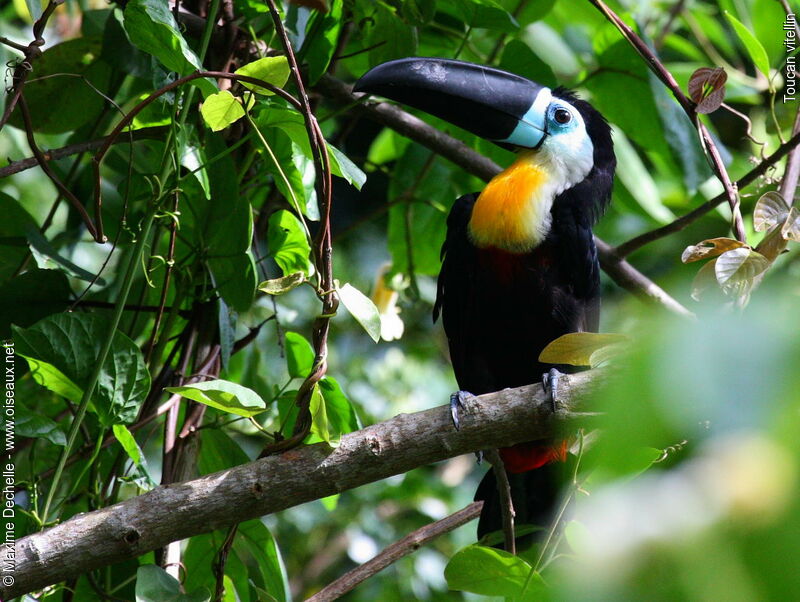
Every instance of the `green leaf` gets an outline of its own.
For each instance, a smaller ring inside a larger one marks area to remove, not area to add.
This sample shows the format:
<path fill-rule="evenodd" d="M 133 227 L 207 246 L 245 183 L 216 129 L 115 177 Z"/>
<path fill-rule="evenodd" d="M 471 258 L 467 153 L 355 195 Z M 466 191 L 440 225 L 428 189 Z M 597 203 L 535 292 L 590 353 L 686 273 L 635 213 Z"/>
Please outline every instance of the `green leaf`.
<path fill-rule="evenodd" d="M 470 592 L 484 595 L 513 597 L 521 594 L 524 585 L 533 568 L 519 557 L 500 550 L 475 544 L 462 549 L 451 558 L 446 567 L 444 574 L 450 589 Z"/>
<path fill-rule="evenodd" d="M 144 457 L 132 434 L 125 425 L 116 424 L 111 427 L 115 437 L 123 448 L 130 459 L 137 465 L 141 463 Z"/>
<path fill-rule="evenodd" d="M 320 391 L 324 398 L 326 405 L 328 418 L 331 426 L 331 430 L 337 440 L 343 435 L 358 430 L 362 427 L 355 410 L 354 406 L 346 396 L 337 380 L 329 376 L 327 376 L 319 382 Z"/>
<path fill-rule="evenodd" d="M 299 286 L 307 281 L 305 274 L 302 272 L 297 272 L 283 277 L 265 281 L 258 285 L 258 289 L 266 294 L 278 296 L 290 291 Z"/>
<path fill-rule="evenodd" d="M 333 447 L 338 443 L 331 435 L 326 406 L 324 398 L 319 389 L 319 385 L 315 383 L 310 400 L 309 410 L 312 418 L 312 422 L 310 432 L 318 437 L 323 441 Z"/>
<path fill-rule="evenodd" d="M 46 269 L 59 269 L 68 275 L 101 286 L 106 286 L 106 281 L 102 278 L 98 278 L 97 274 L 92 273 L 84 269 L 62 256 L 50 242 L 45 238 L 34 224 L 28 224 L 25 228 L 25 233 L 30 249 L 39 268 Z"/>
<path fill-rule="evenodd" d="M 228 90 L 223 90 L 207 97 L 202 104 L 200 111 L 206 124 L 214 131 L 222 130 L 244 116 L 245 112 L 240 99 L 233 96 Z"/>
<path fill-rule="evenodd" d="M 332 145 L 327 144 L 328 147 L 332 173 L 343 178 L 357 189 L 360 190 L 366 181 L 367 177 L 365 173 L 344 154 Z"/>
<path fill-rule="evenodd" d="M 641 147 L 666 157 L 671 155 L 670 150 L 665 141 L 663 125 L 650 81 L 648 68 L 626 41 L 620 39 L 603 51 L 598 58 L 598 70 L 595 76 L 588 79 L 585 84 L 592 94 L 592 104 L 611 122 L 619 126 L 631 140 Z M 635 103 L 619 102 L 623 98 L 637 98 Z"/>
<path fill-rule="evenodd" d="M 236 554 L 248 568 L 251 573 L 250 581 L 261 584 L 269 594 L 269 598 L 257 598 L 261 600 L 276 600 L 280 602 L 285 602 L 290 599 L 288 579 L 284 565 L 277 545 L 270 531 L 259 518 L 241 523 L 238 530 L 239 533 L 234 543 L 234 550 Z"/>
<path fill-rule="evenodd" d="M 662 203 L 658 188 L 648 169 L 626 136 L 618 129 L 614 127 L 614 149 L 618 163 L 618 169 L 616 173 L 619 180 L 627 189 L 644 212 L 658 222 L 664 224 L 672 221 L 676 216 Z"/>
<path fill-rule="evenodd" d="M 159 0 L 131 0 L 126 4 L 124 12 L 124 27 L 132 44 L 143 51 L 156 57 L 166 68 L 183 76 L 202 69 L 201 62 L 181 34 L 172 12 L 167 4 Z M 219 89 L 207 78 L 193 81 L 206 96 L 216 93 Z"/>
<path fill-rule="evenodd" d="M 239 384 L 224 380 L 212 380 L 210 381 L 182 386 L 165 388 L 165 390 L 195 401 L 226 412 L 245 417 L 252 417 L 265 411 L 267 406 L 263 399 L 256 393 L 250 389 Z"/>
<path fill-rule="evenodd" d="M 33 439 L 44 439 L 58 446 L 64 446 L 66 443 L 66 436 L 57 423 L 46 416 L 34 412 L 24 404 L 20 404 L 16 406 L 14 422 L 14 428 L 16 436 Z"/>
<path fill-rule="evenodd" d="M 296 332 L 288 331 L 285 334 L 285 339 L 287 366 L 289 374 L 292 378 L 306 378 L 312 370 L 314 364 L 315 354 L 311 345 L 303 336 Z"/>
<path fill-rule="evenodd" d="M 125 425 L 119 424 L 113 424 L 112 429 L 115 437 L 136 467 L 144 477 L 151 488 L 155 487 L 157 484 L 150 474 L 145 456 L 131 433 Z"/>
<path fill-rule="evenodd" d="M 770 65 L 768 56 L 762 44 L 753 34 L 748 28 L 729 12 L 725 10 L 725 16 L 733 28 L 742 43 L 746 49 L 755 66 L 769 79 L 770 71 Z"/>
<path fill-rule="evenodd" d="M 363 12 L 363 26 L 361 30 L 363 34 L 363 47 L 370 49 L 368 53 L 369 65 L 375 65 L 393 59 L 416 55 L 417 47 L 416 30 L 410 27 L 399 17 L 394 9 L 383 2 L 370 2 L 364 4 L 369 9 Z"/>
<path fill-rule="evenodd" d="M 375 138 L 370 146 L 367 156 L 367 163 L 375 165 L 383 165 L 398 160 L 404 153 L 410 142 L 408 138 L 400 135 L 390 128 L 382 128 L 380 133 Z"/>
<path fill-rule="evenodd" d="M 249 250 L 245 253 L 240 253 L 232 256 L 214 257 L 209 259 L 207 263 L 210 272 L 216 289 L 229 306 L 240 312 L 246 312 L 252 304 L 257 284 L 257 276 L 255 262 Z"/>
<path fill-rule="evenodd" d="M 314 85 L 327 70 L 337 46 L 342 22 L 343 0 L 333 0 L 328 13 L 317 12 L 314 18 L 310 20 L 308 28 L 309 32 L 317 31 L 311 38 L 307 37 L 301 50 L 301 55 L 309 66 L 308 81 L 309 85 Z"/>
<path fill-rule="evenodd" d="M 769 191 L 762 195 L 757 202 L 753 211 L 753 224 L 754 230 L 758 232 L 765 231 L 784 224 L 789 213 L 790 208 L 787 202 L 779 192 L 775 191 Z"/>
<path fill-rule="evenodd" d="M 203 588 L 187 594 L 182 594 L 180 583 L 160 567 L 153 565 L 145 565 L 138 568 L 135 588 L 136 602 L 210 602 L 211 596 L 207 589 Z"/>
<path fill-rule="evenodd" d="M 27 329 L 13 328 L 16 352 L 28 360 L 34 380 L 54 392 L 78 403 L 96 365 L 101 347 L 109 334 L 108 322 L 98 314 L 70 313 L 49 316 Z M 140 406 L 150 389 L 150 377 L 139 349 L 124 333 L 116 331 L 113 337 L 111 350 L 101 371 L 89 409 L 97 415 L 102 425 L 107 427 L 117 423 L 131 423 L 136 417 Z"/>
<path fill-rule="evenodd" d="M 262 80 L 277 87 L 282 88 L 286 83 L 290 74 L 290 70 L 286 56 L 276 56 L 274 57 L 264 57 L 243 66 L 234 72 L 238 75 L 242 75 L 251 77 Z M 256 93 L 269 96 L 275 94 L 268 89 L 246 82 L 242 82 L 242 85 Z"/>
<path fill-rule="evenodd" d="M 0 222 L 0 267 L 0 283 L 4 282 L 16 274 L 18 268 L 28 257 L 30 252 L 26 242 L 26 233 L 29 228 L 37 229 L 37 224 L 33 218 L 19 203 L 15 198 L 0 191 L 0 214 L 3 218 Z"/>
<path fill-rule="evenodd" d="M 92 88 L 102 91 L 107 90 L 111 71 L 109 65 L 100 58 L 102 42 L 99 36 L 75 38 L 50 47 L 36 60 L 34 76 L 25 85 L 25 95 L 34 131 L 51 134 L 69 132 L 98 119 L 106 104 L 105 99 Z M 24 127 L 20 110 L 16 108 L 9 123 L 20 129 Z M 62 107 L 68 105 L 81 110 L 54 110 L 54 107 Z"/>
<path fill-rule="evenodd" d="M 467 191 L 458 189 L 454 182 L 464 180 L 463 174 L 455 175 L 450 167 L 435 159 L 426 172 L 425 168 L 431 153 L 417 144 L 410 144 L 395 168 L 389 190 L 390 200 L 408 197 L 409 183 L 413 182 L 417 184 L 413 189 L 413 197 L 404 202 L 395 202 L 389 210 L 388 241 L 394 273 L 408 273 L 412 264 L 416 274 L 437 275 L 441 266 L 440 253 L 446 229 L 447 209 L 459 195 Z"/>
<path fill-rule="evenodd" d="M 743 296 L 748 294 L 754 282 L 754 278 L 766 270 L 769 266 L 769 262 L 764 256 L 748 247 L 739 247 L 725 252 L 717 257 L 714 269 L 717 281 L 724 290 Z"/>
<path fill-rule="evenodd" d="M 336 290 L 342 303 L 347 310 L 364 329 L 371 338 L 377 343 L 380 339 L 381 325 L 380 315 L 372 300 L 347 282 Z"/>
<path fill-rule="evenodd" d="M 466 25 L 473 28 L 483 28 L 510 33 L 519 30 L 519 25 L 512 15 L 498 3 L 491 0 L 447 0 L 439 5 L 446 12 Z"/>
<path fill-rule="evenodd" d="M 21 327 L 28 327 L 49 315 L 59 313 L 68 307 L 71 293 L 66 276 L 61 271 L 33 269 L 14 278 L 0 286 L 0 339 L 10 338 L 11 334 L 11 324 Z"/>
<path fill-rule="evenodd" d="M 285 210 L 280 210 L 270 215 L 267 236 L 268 245 L 273 257 L 285 276 L 299 272 L 309 276 L 311 269 L 311 265 L 309 260 L 310 248 L 305 232 L 298 218 L 290 212 Z"/>
<path fill-rule="evenodd" d="M 540 84 L 551 88 L 557 85 L 556 78 L 551 67 L 535 54 L 527 44 L 519 40 L 511 40 L 504 48 L 499 67 L 510 72 L 527 78 Z"/>
<path fill-rule="evenodd" d="M 203 436 L 197 463 L 198 469 L 201 475 L 215 473 L 251 461 L 237 441 L 233 439 L 231 435 L 221 429 L 207 429 Z"/>

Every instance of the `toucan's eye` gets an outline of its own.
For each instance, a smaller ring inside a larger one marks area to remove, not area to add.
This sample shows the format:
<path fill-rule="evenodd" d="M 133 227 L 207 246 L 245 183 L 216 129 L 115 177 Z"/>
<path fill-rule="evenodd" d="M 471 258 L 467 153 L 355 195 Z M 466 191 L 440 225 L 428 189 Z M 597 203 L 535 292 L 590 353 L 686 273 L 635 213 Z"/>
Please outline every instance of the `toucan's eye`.
<path fill-rule="evenodd" d="M 563 108 L 558 108 L 554 113 L 553 117 L 556 122 L 563 125 L 569 123 L 572 119 L 572 114 L 567 110 Z"/>

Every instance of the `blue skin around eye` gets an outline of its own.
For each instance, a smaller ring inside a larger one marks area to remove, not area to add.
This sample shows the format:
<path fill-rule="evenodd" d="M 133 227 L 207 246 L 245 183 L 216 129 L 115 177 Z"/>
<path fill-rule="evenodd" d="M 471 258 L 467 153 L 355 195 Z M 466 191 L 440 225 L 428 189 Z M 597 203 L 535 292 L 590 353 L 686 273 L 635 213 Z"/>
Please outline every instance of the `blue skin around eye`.
<path fill-rule="evenodd" d="M 545 102 L 549 101 L 551 92 L 548 88 L 542 88 L 531 106 L 508 137 L 499 141 L 526 148 L 538 148 L 543 141 L 546 135 L 546 128 L 545 119 L 549 110 L 549 106 L 540 106 Z"/>

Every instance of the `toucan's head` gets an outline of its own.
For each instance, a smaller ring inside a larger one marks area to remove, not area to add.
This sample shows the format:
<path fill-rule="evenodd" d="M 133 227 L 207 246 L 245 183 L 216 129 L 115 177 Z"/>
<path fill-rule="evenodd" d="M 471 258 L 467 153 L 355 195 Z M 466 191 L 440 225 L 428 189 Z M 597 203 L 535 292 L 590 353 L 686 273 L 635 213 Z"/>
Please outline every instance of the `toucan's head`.
<path fill-rule="evenodd" d="M 561 193 L 570 205 L 581 204 L 593 220 L 604 208 L 610 197 L 615 162 L 610 128 L 598 111 L 571 92 L 560 88 L 553 90 L 522 77 L 494 68 L 455 60 L 417 57 L 390 61 L 374 67 L 356 83 L 354 91 L 380 95 L 422 110 L 504 147 L 521 151 L 521 159 L 489 183 L 476 204 L 470 223 L 470 231 L 474 241 L 481 246 L 494 246 L 516 251 L 528 250 L 540 242 L 550 229 L 551 209 Z"/>
<path fill-rule="evenodd" d="M 564 89 L 553 90 L 522 77 L 495 68 L 449 59 L 417 57 L 390 61 L 374 67 L 356 83 L 354 91 L 380 95 L 422 110 L 454 124 L 483 138 L 513 149 L 532 149 L 551 155 L 583 177 L 594 164 L 596 151 L 612 153 L 610 132 L 604 118 L 590 105 Z M 601 163 L 606 157 L 596 157 Z"/>

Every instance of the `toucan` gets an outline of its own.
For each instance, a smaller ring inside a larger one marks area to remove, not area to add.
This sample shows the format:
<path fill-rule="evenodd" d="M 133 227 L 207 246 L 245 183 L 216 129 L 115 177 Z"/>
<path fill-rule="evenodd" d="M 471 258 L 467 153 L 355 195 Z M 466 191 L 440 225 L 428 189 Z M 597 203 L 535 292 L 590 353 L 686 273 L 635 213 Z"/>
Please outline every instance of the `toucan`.
<path fill-rule="evenodd" d="M 378 95 L 417 108 L 516 152 L 516 159 L 480 192 L 457 198 L 449 214 L 433 317 L 441 315 L 459 390 L 450 401 L 457 428 L 459 406 L 470 396 L 543 381 L 551 393 L 560 367 L 539 362 L 540 353 L 548 343 L 567 333 L 598 330 L 600 299 L 599 261 L 591 229 L 610 202 L 616 162 L 609 124 L 595 108 L 568 89 L 545 87 L 520 76 L 488 66 L 441 58 L 419 57 L 389 61 L 372 68 L 355 84 L 354 91 Z M 548 526 L 558 499 L 557 465 L 567 459 L 568 443 L 563 440 L 537 440 L 498 450 L 509 478 L 517 524 Z M 485 501 L 478 525 L 478 538 L 502 528 L 500 500 L 492 469 L 479 484 L 475 499 Z M 519 537 L 518 545 L 527 547 L 535 537 Z"/>

